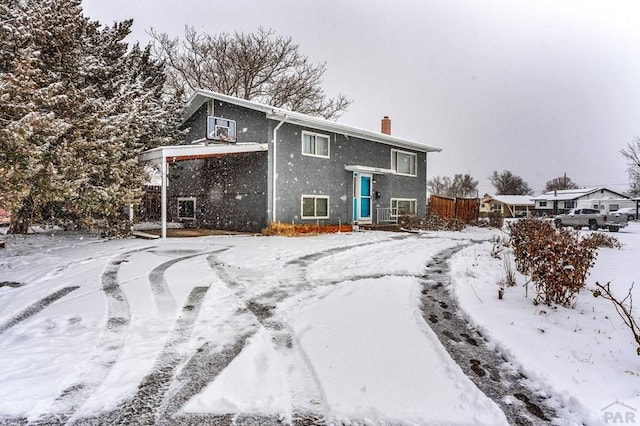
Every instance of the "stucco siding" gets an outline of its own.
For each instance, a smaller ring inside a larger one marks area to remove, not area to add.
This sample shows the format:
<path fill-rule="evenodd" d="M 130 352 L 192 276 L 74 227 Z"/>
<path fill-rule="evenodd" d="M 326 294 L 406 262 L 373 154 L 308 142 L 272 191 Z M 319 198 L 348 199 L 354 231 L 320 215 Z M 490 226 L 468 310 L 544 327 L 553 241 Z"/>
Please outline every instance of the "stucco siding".
<path fill-rule="evenodd" d="M 301 199 L 303 195 L 318 195 L 329 196 L 330 210 L 329 218 L 322 221 L 326 223 L 351 223 L 353 212 L 353 173 L 345 170 L 345 165 L 354 165 L 390 169 L 392 146 L 337 134 L 324 132 L 285 123 L 278 131 L 277 219 L 281 221 L 306 222 L 301 217 Z M 422 216 L 425 212 L 426 198 L 425 153 L 417 153 L 417 167 L 416 176 L 382 175 L 375 175 L 372 190 L 381 196 L 373 199 L 374 216 L 376 207 L 390 208 L 391 198 L 416 199 L 417 213 Z M 302 135 L 304 131 L 329 136 L 330 141 L 329 158 L 316 157 L 302 154 Z"/>
<path fill-rule="evenodd" d="M 211 158 L 170 163 L 169 180 L 170 178 L 168 212 L 169 220 L 183 223 L 186 227 L 200 227 L 241 231 L 258 232 L 267 225 L 267 196 L 266 192 L 267 152 L 255 152 L 257 153 L 234 154 Z M 179 219 L 178 214 L 178 198 L 189 198 L 194 197 L 196 201 L 195 219 Z"/>

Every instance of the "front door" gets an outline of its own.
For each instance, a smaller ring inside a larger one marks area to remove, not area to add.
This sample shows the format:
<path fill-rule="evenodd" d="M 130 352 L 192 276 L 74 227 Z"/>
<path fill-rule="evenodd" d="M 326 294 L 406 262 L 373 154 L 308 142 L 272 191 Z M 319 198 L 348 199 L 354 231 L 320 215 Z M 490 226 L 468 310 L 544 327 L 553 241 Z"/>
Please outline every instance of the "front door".
<path fill-rule="evenodd" d="M 371 223 L 372 197 L 372 175 L 358 173 L 354 172 L 353 177 L 353 218 L 354 222 L 365 223 Z"/>

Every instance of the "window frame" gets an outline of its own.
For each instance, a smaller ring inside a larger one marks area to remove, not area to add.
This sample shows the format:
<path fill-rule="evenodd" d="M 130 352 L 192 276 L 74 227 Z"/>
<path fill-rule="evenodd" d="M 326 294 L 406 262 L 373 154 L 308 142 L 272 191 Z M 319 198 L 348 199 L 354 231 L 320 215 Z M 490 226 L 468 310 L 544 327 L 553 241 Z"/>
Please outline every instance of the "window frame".
<path fill-rule="evenodd" d="M 406 214 L 417 214 L 417 199 L 413 198 L 391 198 L 390 202 L 391 212 L 391 217 L 397 217 Z M 399 201 L 402 202 L 410 202 L 413 208 L 413 212 L 407 213 L 399 213 L 397 204 Z M 394 205 L 395 202 L 395 207 Z"/>
<path fill-rule="evenodd" d="M 196 197 L 178 197 L 177 200 L 177 210 L 178 220 L 196 220 L 197 206 L 197 201 Z M 185 216 L 181 216 L 181 212 L 180 205 L 181 202 L 192 202 L 193 204 L 193 216 L 191 217 Z"/>
<path fill-rule="evenodd" d="M 330 159 L 330 144 L 331 139 L 329 134 L 324 134 L 303 130 L 301 133 L 301 149 L 302 155 L 312 157 Z M 326 139 L 327 143 L 327 155 L 318 154 L 318 137 Z M 313 137 L 313 145 L 314 153 L 305 152 L 305 136 L 309 136 Z"/>
<path fill-rule="evenodd" d="M 418 154 L 414 152 L 407 151 L 396 149 L 391 149 L 391 168 L 395 173 L 395 174 L 404 176 L 417 177 L 417 160 Z M 413 173 L 409 172 L 409 173 L 398 172 L 398 154 L 406 155 L 411 158 L 411 164 L 413 169 Z"/>
<path fill-rule="evenodd" d="M 312 194 L 314 195 L 306 194 L 302 194 L 300 200 L 301 216 L 300 214 L 301 219 L 329 219 L 330 215 L 330 197 L 327 195 L 322 195 Z M 314 216 L 305 216 L 304 211 L 304 203 L 305 199 L 314 199 Z M 319 199 L 326 200 L 326 216 L 318 216 L 318 211 L 317 200 Z"/>

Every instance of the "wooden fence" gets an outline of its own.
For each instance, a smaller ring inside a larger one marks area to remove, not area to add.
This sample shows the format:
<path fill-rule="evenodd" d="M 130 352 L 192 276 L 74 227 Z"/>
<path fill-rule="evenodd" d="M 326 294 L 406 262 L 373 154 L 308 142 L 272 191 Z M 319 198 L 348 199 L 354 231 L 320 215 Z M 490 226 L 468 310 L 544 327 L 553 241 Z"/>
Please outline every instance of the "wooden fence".
<path fill-rule="evenodd" d="M 477 220 L 479 211 L 479 199 L 475 198 L 451 198 L 431 195 L 429 201 L 429 213 L 434 214 L 446 219 L 457 219 L 465 223 L 469 223 Z"/>

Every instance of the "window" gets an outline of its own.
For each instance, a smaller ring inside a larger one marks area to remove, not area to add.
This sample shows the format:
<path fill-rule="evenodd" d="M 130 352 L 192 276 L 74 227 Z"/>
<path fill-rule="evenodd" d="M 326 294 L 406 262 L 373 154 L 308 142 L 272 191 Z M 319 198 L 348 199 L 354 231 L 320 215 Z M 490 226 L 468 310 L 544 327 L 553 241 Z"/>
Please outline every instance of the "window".
<path fill-rule="evenodd" d="M 302 134 L 302 154 L 305 155 L 320 157 L 325 158 L 329 158 L 330 156 L 329 143 L 330 139 L 328 135 L 317 134 L 303 131 Z"/>
<path fill-rule="evenodd" d="M 611 212 L 615 212 L 615 211 L 619 210 L 619 204 L 610 204 L 609 207 L 609 211 Z"/>
<path fill-rule="evenodd" d="M 417 164 L 417 154 L 393 149 L 391 152 L 391 169 L 395 171 L 398 174 L 412 176 L 416 176 Z"/>
<path fill-rule="evenodd" d="M 546 207 L 547 205 L 547 201 L 539 201 L 539 206 L 542 207 Z"/>
<path fill-rule="evenodd" d="M 564 202 L 564 206 L 566 209 L 570 209 L 575 208 L 575 201 L 571 200 L 572 201 L 566 201 Z"/>
<path fill-rule="evenodd" d="M 178 219 L 184 219 L 195 220 L 196 218 L 195 214 L 196 210 L 196 199 L 192 197 L 190 198 L 178 198 Z"/>
<path fill-rule="evenodd" d="M 317 196 L 303 195 L 301 203 L 302 205 L 302 219 L 329 219 L 329 196 Z"/>
<path fill-rule="evenodd" d="M 416 214 L 416 207 L 417 199 L 398 199 L 392 198 L 391 201 L 392 217 L 400 215 Z"/>

